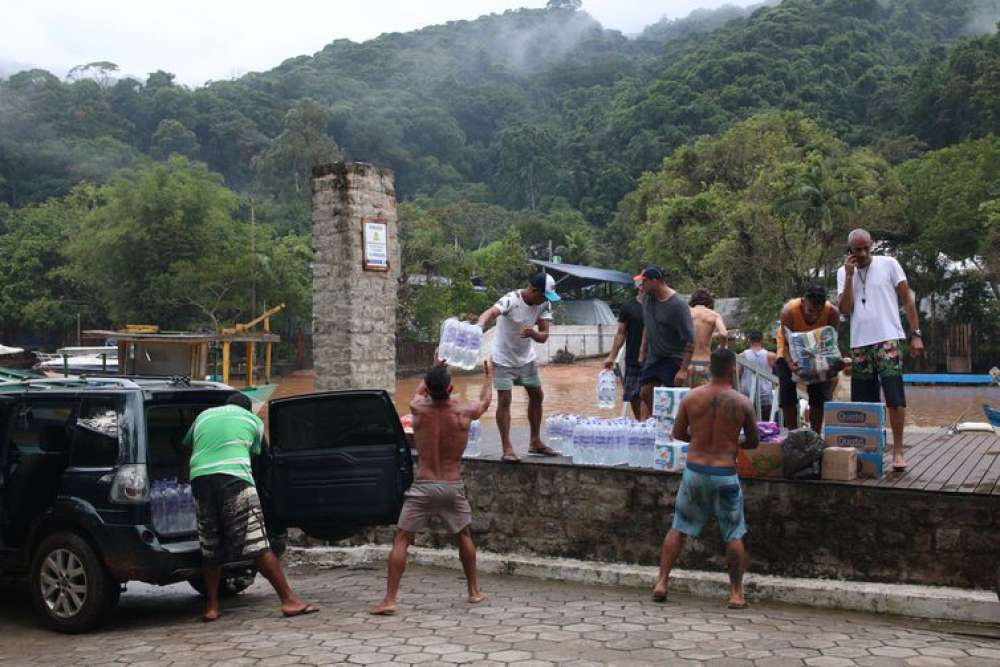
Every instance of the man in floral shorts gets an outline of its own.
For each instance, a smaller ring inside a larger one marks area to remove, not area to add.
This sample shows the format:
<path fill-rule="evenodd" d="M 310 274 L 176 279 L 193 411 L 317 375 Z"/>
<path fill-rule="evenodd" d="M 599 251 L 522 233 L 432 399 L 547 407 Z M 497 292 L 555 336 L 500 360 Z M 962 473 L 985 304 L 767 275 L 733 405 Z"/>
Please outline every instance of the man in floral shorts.
<path fill-rule="evenodd" d="M 840 313 L 850 318 L 853 366 L 851 388 L 851 400 L 857 402 L 880 402 L 880 389 L 887 407 L 893 434 L 893 469 L 901 472 L 906 467 L 903 450 L 903 438 L 906 403 L 899 343 L 906 338 L 899 315 L 900 307 L 904 307 L 910 330 L 909 339 L 911 352 L 915 357 L 923 352 L 923 342 L 915 300 L 909 289 L 905 274 L 897 260 L 891 257 L 872 255 L 872 238 L 866 230 L 856 229 L 848 236 L 848 257 L 837 275 Z"/>

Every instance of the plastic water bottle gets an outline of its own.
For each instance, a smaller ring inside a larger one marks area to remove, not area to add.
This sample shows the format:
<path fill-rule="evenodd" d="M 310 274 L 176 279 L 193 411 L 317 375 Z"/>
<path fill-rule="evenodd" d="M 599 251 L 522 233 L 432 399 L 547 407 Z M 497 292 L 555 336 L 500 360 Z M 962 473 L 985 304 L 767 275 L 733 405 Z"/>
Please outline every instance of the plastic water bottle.
<path fill-rule="evenodd" d="M 466 368 L 466 352 L 468 345 L 468 333 L 465 323 L 460 322 L 456 322 L 455 329 L 455 339 L 453 343 L 452 352 L 451 356 L 446 360 L 449 364 L 461 368 Z"/>
<path fill-rule="evenodd" d="M 165 533 L 174 533 L 178 524 L 177 517 L 179 506 L 176 485 L 173 480 L 165 481 L 163 496 L 163 512 L 164 516 L 163 527 Z"/>
<path fill-rule="evenodd" d="M 471 324 L 469 337 L 470 351 L 470 370 L 476 368 L 479 364 L 483 334 L 482 328 L 477 324 Z"/>
<path fill-rule="evenodd" d="M 162 499 L 162 483 L 156 479 L 153 483 L 150 495 L 150 503 L 151 517 L 154 528 L 158 531 L 163 530 Z"/>
<path fill-rule="evenodd" d="M 576 423 L 576 417 L 572 415 L 560 415 L 557 424 L 557 429 L 559 433 L 562 450 L 563 455 L 575 459 L 578 455 L 575 449 L 574 444 L 573 435 Z"/>
<path fill-rule="evenodd" d="M 592 465 L 592 459 L 593 450 L 592 441 L 592 429 L 589 420 L 583 418 L 577 425 L 574 431 L 575 441 L 574 445 L 576 450 L 579 454 L 579 463 L 583 465 Z"/>
<path fill-rule="evenodd" d="M 458 320 L 454 318 L 447 318 L 442 324 L 439 340 L 438 357 L 448 362 L 453 358 L 455 341 L 457 330 Z"/>
<path fill-rule="evenodd" d="M 607 461 L 607 437 L 605 420 L 601 419 L 594 419 L 594 453 L 592 458 L 595 465 L 606 465 Z"/>
<path fill-rule="evenodd" d="M 184 511 L 184 528 L 185 532 L 191 532 L 196 530 L 197 522 L 196 513 L 194 504 L 191 484 L 187 483 L 182 483 L 182 495 Z"/>
<path fill-rule="evenodd" d="M 598 408 L 605 409 L 613 408 L 615 404 L 617 396 L 617 382 L 613 371 L 609 370 L 603 370 L 598 374 L 597 391 Z"/>
<path fill-rule="evenodd" d="M 463 457 L 472 458 L 480 456 L 479 443 L 481 432 L 481 425 L 479 420 L 473 420 L 470 424 L 468 435 L 467 444 Z"/>

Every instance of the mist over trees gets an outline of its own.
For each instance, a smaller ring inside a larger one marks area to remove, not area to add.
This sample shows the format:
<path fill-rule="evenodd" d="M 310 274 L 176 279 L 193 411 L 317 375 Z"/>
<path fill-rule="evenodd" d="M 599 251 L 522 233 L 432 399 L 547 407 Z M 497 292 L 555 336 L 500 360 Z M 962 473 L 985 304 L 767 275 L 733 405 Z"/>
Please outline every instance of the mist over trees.
<path fill-rule="evenodd" d="M 943 295 L 962 292 L 950 267 L 968 260 L 983 288 L 976 293 L 987 310 L 997 294 L 998 194 L 987 148 L 1000 120 L 1000 41 L 995 30 L 1000 8 L 994 0 L 783 0 L 744 9 L 728 7 L 655 23 L 633 38 L 602 27 L 573 0 L 552 0 L 545 9 L 525 9 L 382 36 L 364 43 L 335 40 L 314 55 L 291 58 L 273 69 L 190 89 L 160 70 L 141 80 L 119 77 L 115 63 L 97 62 L 74 67 L 64 81 L 44 70 L 19 71 L 0 81 L 0 258 L 10 281 L 0 286 L 2 334 L 63 332 L 70 322 L 56 311 L 84 311 L 96 322 L 119 324 L 132 317 L 155 317 L 174 327 L 211 326 L 250 315 L 246 292 L 220 258 L 245 255 L 238 240 L 253 208 L 262 249 L 252 265 L 286 272 L 293 291 L 308 283 L 309 169 L 313 163 L 342 159 L 372 161 L 395 170 L 404 244 L 404 279 L 447 278 L 405 288 L 400 320 L 403 335 L 430 336 L 441 314 L 474 310 L 525 272 L 528 256 L 547 256 L 549 242 L 564 260 L 634 269 L 643 261 L 660 261 L 676 270 L 678 285 L 706 284 L 722 295 L 740 295 L 760 304 L 760 316 L 807 280 L 827 275 L 837 259 L 839 236 L 850 225 L 871 225 L 895 251 L 942 275 L 925 283 Z M 180 214 L 198 249 L 156 265 L 156 285 L 134 278 L 105 286 L 121 271 L 118 245 L 79 249 L 73 239 L 152 238 L 173 225 Z M 930 199 L 936 172 L 978 160 L 963 188 L 962 244 L 935 244 L 957 217 L 939 216 L 952 192 Z M 211 303 L 181 276 L 203 271 L 215 297 Z M 308 319 L 308 300 L 283 295 L 278 281 L 274 298 L 293 303 L 292 317 Z M 160 208 L 125 205 L 128 190 L 159 199 Z M 123 312 L 121 303 L 154 296 L 155 311 Z M 793 251 L 779 256 L 769 241 L 783 235 Z M 486 294 L 465 288 L 470 277 L 484 278 Z M 773 266 L 775 280 L 760 272 Z"/>

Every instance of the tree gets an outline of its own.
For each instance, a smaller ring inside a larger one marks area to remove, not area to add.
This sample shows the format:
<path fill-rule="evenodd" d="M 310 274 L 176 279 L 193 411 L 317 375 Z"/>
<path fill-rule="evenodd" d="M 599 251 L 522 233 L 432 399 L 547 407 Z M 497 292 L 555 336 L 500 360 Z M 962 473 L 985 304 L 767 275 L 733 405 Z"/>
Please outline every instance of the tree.
<path fill-rule="evenodd" d="M 497 180 L 507 199 L 516 205 L 523 205 L 530 209 L 535 210 L 539 199 L 554 179 L 555 163 L 552 153 L 554 149 L 553 139 L 545 129 L 534 126 L 522 125 L 505 129 L 499 135 Z"/>
<path fill-rule="evenodd" d="M 163 160 L 174 154 L 190 158 L 196 158 L 200 149 L 196 135 L 180 122 L 173 119 L 165 119 L 160 122 L 155 133 L 151 136 L 150 155 L 156 159 Z"/>
<path fill-rule="evenodd" d="M 313 100 L 307 98 L 299 101 L 285 116 L 284 129 L 254 161 L 255 169 L 262 186 L 275 195 L 282 195 L 291 191 L 298 195 L 302 193 L 309 182 L 311 169 L 313 165 L 341 160 L 341 152 L 335 141 L 324 133 L 329 117 L 329 110 Z"/>
<path fill-rule="evenodd" d="M 120 171 L 102 193 L 103 203 L 86 218 L 78 236 L 69 245 L 74 261 L 76 275 L 107 308 L 108 315 L 114 323 L 153 322 L 165 328 L 183 328 L 206 315 L 205 308 L 193 302 L 190 294 L 196 290 L 226 298 L 233 290 L 228 286 L 242 274 L 234 264 L 242 255 L 243 242 L 231 217 L 236 201 L 235 196 L 221 184 L 221 177 L 208 171 L 204 165 L 175 156 L 162 163 Z M 216 308 L 206 318 L 215 320 L 220 309 Z"/>

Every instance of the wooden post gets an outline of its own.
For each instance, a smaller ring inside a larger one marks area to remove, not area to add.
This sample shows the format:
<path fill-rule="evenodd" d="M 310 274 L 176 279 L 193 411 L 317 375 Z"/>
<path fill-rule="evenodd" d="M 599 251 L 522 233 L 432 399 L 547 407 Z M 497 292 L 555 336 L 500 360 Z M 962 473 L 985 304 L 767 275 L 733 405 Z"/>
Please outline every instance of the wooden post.
<path fill-rule="evenodd" d="M 228 385 L 230 380 L 230 341 L 223 341 L 222 348 L 222 382 Z"/>
<path fill-rule="evenodd" d="M 264 383 L 268 385 L 271 381 L 272 346 L 272 342 L 268 341 L 265 347 Z M 264 332 L 269 335 L 270 332 L 270 318 L 265 318 L 263 324 Z"/>
<path fill-rule="evenodd" d="M 246 343 L 247 370 L 246 379 L 247 386 L 249 387 L 254 385 L 254 372 L 255 350 L 255 345 L 251 340 Z"/>

